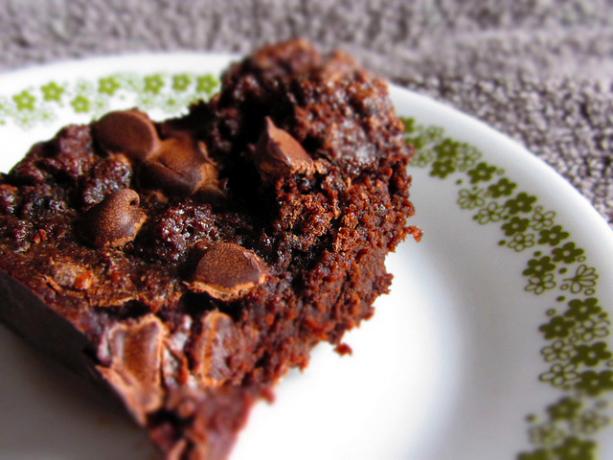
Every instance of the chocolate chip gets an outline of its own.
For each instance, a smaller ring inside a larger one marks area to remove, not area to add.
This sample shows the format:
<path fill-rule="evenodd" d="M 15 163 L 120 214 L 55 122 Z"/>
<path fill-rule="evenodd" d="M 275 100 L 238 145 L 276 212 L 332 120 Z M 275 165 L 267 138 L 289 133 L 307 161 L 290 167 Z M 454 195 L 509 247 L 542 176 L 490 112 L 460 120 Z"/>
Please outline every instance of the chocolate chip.
<path fill-rule="evenodd" d="M 263 178 L 274 178 L 294 173 L 310 174 L 315 171 L 315 163 L 295 138 L 291 136 L 288 132 L 277 127 L 269 117 L 266 117 L 266 125 L 265 130 L 260 137 L 255 153 L 257 166 Z"/>
<path fill-rule="evenodd" d="M 147 414 L 160 406 L 162 402 L 162 393 L 160 369 L 164 342 L 168 334 L 166 329 L 160 320 L 150 313 L 137 320 L 131 320 L 121 323 L 116 323 L 105 332 L 98 351 L 98 357 L 102 364 L 96 367 L 100 373 L 115 389 L 123 399 L 127 407 L 139 422 L 144 422 Z"/>
<path fill-rule="evenodd" d="M 113 152 L 119 152 L 124 153 L 133 160 L 143 161 L 155 155 L 159 147 L 160 141 L 155 126 L 146 114 L 135 109 L 132 110 L 111 112 L 105 115 L 93 125 L 93 129 L 94 135 L 97 141 L 103 148 Z"/>
<path fill-rule="evenodd" d="M 123 189 L 112 194 L 85 214 L 80 226 L 80 230 L 84 238 L 96 247 L 100 248 L 108 246 L 113 247 L 123 246 L 134 239 L 147 217 L 145 212 L 139 207 L 140 201 L 138 193 L 131 189 Z"/>
<path fill-rule="evenodd" d="M 227 382 L 232 376 L 232 369 L 227 362 L 230 358 L 240 360 L 244 351 L 244 337 L 234 323 L 231 317 L 219 311 L 211 311 L 202 318 L 200 332 L 193 341 L 191 348 L 192 361 L 195 374 L 205 386 L 215 388 L 220 386 Z"/>
<path fill-rule="evenodd" d="M 266 278 L 266 272 L 264 264 L 255 253 L 237 244 L 221 242 L 214 244 L 208 248 L 198 263 L 192 280 L 189 285 L 190 289 L 196 292 L 205 292 L 217 299 L 225 301 L 235 300 L 245 295 Z"/>
<path fill-rule="evenodd" d="M 175 388 L 186 384 L 192 375 L 189 371 L 190 367 L 185 351 L 186 345 L 190 341 L 191 329 L 193 321 L 190 315 L 182 315 L 176 322 L 172 334 L 166 339 L 162 360 L 162 374 L 164 386 L 168 389 Z"/>
<path fill-rule="evenodd" d="M 196 141 L 193 137 L 187 134 L 177 134 L 173 137 L 162 141 L 157 156 L 145 164 L 147 177 L 151 183 L 171 192 L 184 195 L 190 195 L 202 188 L 209 186 L 214 186 L 217 182 L 217 169 L 208 158 L 205 144 Z"/>

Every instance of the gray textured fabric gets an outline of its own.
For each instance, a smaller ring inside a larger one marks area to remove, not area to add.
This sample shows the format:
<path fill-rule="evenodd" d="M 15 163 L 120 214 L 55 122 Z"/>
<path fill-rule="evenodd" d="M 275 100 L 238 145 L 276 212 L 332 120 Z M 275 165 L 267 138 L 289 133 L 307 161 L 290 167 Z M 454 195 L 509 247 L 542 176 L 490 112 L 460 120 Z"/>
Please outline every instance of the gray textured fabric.
<path fill-rule="evenodd" d="M 360 0 L 249 0 L 101 0 L 0 0 L 0 70 L 62 58 L 140 50 L 172 50 L 179 49 L 248 51 L 258 44 L 299 35 L 308 37 L 325 48 L 343 47 L 359 56 L 363 62 L 397 82 L 447 102 L 486 121 L 520 141 L 568 179 L 613 225 L 613 0 L 504 0 L 415 0 L 368 1 Z"/>

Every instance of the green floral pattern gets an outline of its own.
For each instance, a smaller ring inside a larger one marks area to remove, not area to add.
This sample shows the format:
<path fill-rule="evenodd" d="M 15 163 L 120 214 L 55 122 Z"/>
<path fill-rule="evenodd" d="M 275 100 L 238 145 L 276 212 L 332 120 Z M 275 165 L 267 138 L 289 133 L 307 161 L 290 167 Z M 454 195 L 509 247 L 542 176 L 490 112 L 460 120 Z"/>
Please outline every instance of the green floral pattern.
<path fill-rule="evenodd" d="M 27 88 L 9 97 L 0 96 L 0 126 L 11 122 L 25 129 L 55 120 L 60 112 L 66 111 L 89 118 L 94 118 L 109 110 L 112 102 L 116 108 L 119 102 L 127 107 L 136 106 L 146 110 L 160 109 L 167 115 L 177 114 L 197 100 L 207 99 L 217 90 L 219 83 L 217 76 L 209 74 L 196 75 L 183 73 L 177 74 L 160 73 L 148 75 L 119 73 L 102 77 L 95 81 L 84 81 L 68 82 L 52 81 L 37 87 Z"/>
<path fill-rule="evenodd" d="M 538 329 L 546 343 L 540 351 L 545 367 L 538 380 L 560 391 L 560 398 L 545 408 L 541 416 L 528 415 L 528 438 L 532 450 L 517 455 L 517 460 L 595 460 L 597 456 L 596 436 L 610 426 L 611 412 L 606 397 L 613 395 L 613 362 L 610 344 L 610 318 L 597 296 L 599 273 L 586 259 L 585 250 L 574 242 L 569 232 L 556 221 L 556 213 L 543 207 L 536 196 L 524 191 L 499 167 L 488 162 L 480 151 L 471 145 L 446 137 L 443 129 L 433 126 L 420 126 L 413 118 L 405 118 L 406 138 L 417 150 L 412 166 L 429 170 L 430 177 L 441 179 L 453 179 L 458 188 L 457 205 L 471 214 L 474 221 L 480 225 L 497 225 L 500 229 L 499 246 L 525 255 L 525 266 L 519 275 L 523 277 L 525 291 L 538 296 L 552 295 L 556 304 L 546 310 L 546 318 Z M 118 105 L 140 107 L 146 110 L 158 109 L 169 115 L 180 113 L 193 102 L 210 97 L 219 87 L 218 78 L 212 74 L 160 73 L 145 75 L 117 73 L 95 80 L 70 82 L 52 81 L 38 87 L 29 87 L 13 95 L 0 98 L 0 125 L 13 123 L 25 129 L 54 120 L 62 112 L 93 118 Z"/>
<path fill-rule="evenodd" d="M 524 282 L 524 290 L 538 296 L 552 295 L 557 306 L 546 310 L 547 319 L 538 328 L 546 343 L 541 352 L 545 367 L 538 380 L 562 393 L 559 399 L 547 407 L 541 417 L 528 415 L 528 439 L 532 447 L 531 451 L 518 454 L 517 460 L 594 460 L 598 457 L 596 436 L 610 425 L 611 414 L 608 399 L 613 393 L 613 365 L 611 348 L 608 342 L 610 338 L 610 317 L 596 295 L 599 278 L 597 270 L 586 261 L 585 250 L 576 244 L 567 230 L 556 221 L 556 213 L 543 207 L 536 196 L 519 189 L 519 185 L 505 174 L 504 170 L 484 160 L 482 153 L 472 146 L 447 138 L 441 128 L 419 126 L 413 118 L 406 118 L 405 123 L 407 141 L 417 148 L 412 166 L 427 169 L 431 177 L 452 180 L 458 186 L 457 203 L 460 208 L 471 213 L 474 221 L 481 225 L 497 225 L 501 235 L 498 245 L 525 255 L 525 265 L 521 272 Z"/>

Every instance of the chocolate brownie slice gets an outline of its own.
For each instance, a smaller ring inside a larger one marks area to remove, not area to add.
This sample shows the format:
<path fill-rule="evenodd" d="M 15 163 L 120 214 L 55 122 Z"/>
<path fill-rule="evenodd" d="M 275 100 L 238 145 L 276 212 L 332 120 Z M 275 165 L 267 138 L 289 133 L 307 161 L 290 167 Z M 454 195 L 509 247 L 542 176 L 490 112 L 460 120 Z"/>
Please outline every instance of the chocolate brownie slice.
<path fill-rule="evenodd" d="M 420 234 L 405 222 L 414 211 L 407 197 L 410 181 L 406 168 L 412 151 L 404 142 L 402 125 L 395 114 L 384 83 L 365 72 L 348 55 L 336 52 L 323 57 L 306 41 L 296 40 L 264 48 L 229 68 L 223 77 L 221 92 L 209 102 L 196 104 L 185 117 L 157 123 L 136 109 L 110 113 L 90 125 L 64 127 L 52 141 L 39 143 L 0 182 L 0 318 L 23 336 L 117 395 L 137 423 L 146 428 L 167 459 L 225 459 L 253 401 L 268 395 L 271 387 L 290 367 L 306 367 L 312 347 L 322 340 L 341 345 L 342 334 L 373 315 L 373 301 L 390 287 L 391 275 L 385 271 L 384 258 L 409 233 Z"/>

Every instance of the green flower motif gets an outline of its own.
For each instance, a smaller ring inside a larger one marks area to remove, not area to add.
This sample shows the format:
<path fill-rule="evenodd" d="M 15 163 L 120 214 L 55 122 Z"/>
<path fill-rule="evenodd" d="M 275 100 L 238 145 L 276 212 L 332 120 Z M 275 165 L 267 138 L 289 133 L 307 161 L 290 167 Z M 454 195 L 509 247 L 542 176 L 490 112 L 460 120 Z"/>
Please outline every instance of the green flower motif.
<path fill-rule="evenodd" d="M 443 161 L 437 160 L 432 164 L 432 168 L 429 176 L 438 177 L 444 179 L 449 175 L 455 172 L 455 168 L 452 162 L 448 160 Z"/>
<path fill-rule="evenodd" d="M 459 192 L 459 196 L 457 202 L 461 209 L 473 209 L 484 205 L 484 190 L 477 187 L 473 187 L 472 189 L 461 189 Z"/>
<path fill-rule="evenodd" d="M 539 258 L 533 258 L 528 261 L 528 266 L 522 273 L 524 276 L 541 277 L 555 269 L 555 264 L 551 263 L 551 258 L 548 256 L 544 256 Z"/>
<path fill-rule="evenodd" d="M 416 126 L 414 120 L 410 119 L 414 126 L 415 126 L 413 130 L 409 131 L 409 135 L 406 137 L 407 141 L 415 147 L 418 151 L 428 145 L 440 142 L 444 133 L 442 128 L 436 127 L 428 127 Z"/>
<path fill-rule="evenodd" d="M 102 94 L 106 94 L 110 96 L 114 95 L 121 86 L 120 82 L 117 78 L 113 76 L 108 76 L 110 77 L 105 77 L 100 79 L 98 83 L 98 91 Z"/>
<path fill-rule="evenodd" d="M 503 207 L 493 201 L 488 203 L 486 207 L 480 209 L 472 218 L 482 225 L 492 222 L 497 222 L 502 220 L 505 216 L 505 212 L 506 208 Z"/>
<path fill-rule="evenodd" d="M 404 130 L 406 134 L 409 134 L 413 132 L 417 129 L 417 124 L 415 119 L 411 117 L 400 117 L 400 118 L 404 125 Z"/>
<path fill-rule="evenodd" d="M 421 127 L 420 130 L 421 134 L 420 136 L 430 143 L 439 143 L 443 141 L 445 132 L 443 128 L 435 126 L 428 126 L 426 127 Z"/>
<path fill-rule="evenodd" d="M 489 186 L 488 189 L 489 194 L 495 198 L 499 198 L 503 196 L 510 196 L 515 188 L 516 188 L 517 184 L 513 182 L 506 178 L 501 178 L 498 182 Z"/>
<path fill-rule="evenodd" d="M 584 252 L 584 250 L 576 247 L 574 242 L 566 242 L 563 246 L 554 248 L 552 251 L 554 261 L 562 261 L 568 264 L 575 262 Z"/>
<path fill-rule="evenodd" d="M 36 103 L 36 99 L 29 91 L 25 90 L 13 96 L 13 100 L 16 106 L 19 111 L 34 111 Z"/>
<path fill-rule="evenodd" d="M 178 74 L 173 77 L 172 84 L 172 88 L 177 91 L 181 92 L 186 91 L 189 87 L 192 81 L 191 75 L 186 74 Z"/>
<path fill-rule="evenodd" d="M 593 411 L 586 411 L 573 421 L 571 426 L 574 431 L 586 435 L 593 435 L 609 424 L 610 420 L 608 417 L 600 414 L 596 411 L 592 410 Z"/>
<path fill-rule="evenodd" d="M 560 361 L 564 362 L 568 361 L 572 356 L 573 348 L 562 340 L 556 340 L 550 345 L 542 349 L 541 353 L 547 363 Z"/>
<path fill-rule="evenodd" d="M 457 204 L 463 209 L 470 209 L 474 220 L 483 225 L 498 221 L 506 237 L 504 245 L 518 252 L 539 244 L 551 246 L 551 252 L 539 247 L 542 253 L 529 260 L 523 272 L 527 283 L 524 290 L 538 294 L 556 287 L 558 279 L 564 278 L 558 288 L 583 298 L 568 301 L 568 308 L 561 316 L 553 309 L 548 312 L 548 322 L 539 328 L 548 343 L 540 352 L 550 368 L 538 378 L 560 389 L 575 390 L 546 408 L 549 420 L 537 426 L 533 420 L 529 433 L 534 450 L 519 454 L 519 460 L 589 460 L 595 457 L 595 442 L 578 437 L 595 434 L 611 421 L 596 410 L 581 409 L 589 404 L 583 399 L 613 390 L 613 372 L 602 365 L 613 357 L 607 342 L 610 333 L 608 317 L 598 301 L 590 296 L 595 292 L 599 276 L 595 269 L 584 264 L 584 251 L 573 242 L 562 242 L 571 235 L 555 222 L 555 213 L 537 205 L 536 197 L 517 190 L 518 185 L 505 177 L 500 177 L 504 172 L 482 160 L 482 155 L 475 147 L 445 137 L 442 128 L 420 126 L 411 118 L 405 118 L 406 139 L 418 149 L 413 165 L 420 167 L 430 167 L 432 176 L 446 178 L 455 172 L 464 172 L 463 181 L 472 184 L 458 192 Z M 183 73 L 170 76 L 163 74 L 128 77 L 109 76 L 89 83 L 87 90 L 76 86 L 61 86 L 53 81 L 41 87 L 40 101 L 68 101 L 77 113 L 98 113 L 111 99 L 107 97 L 87 96 L 91 94 L 114 96 L 122 87 L 151 107 L 173 112 L 184 107 L 190 101 L 211 94 L 217 89 L 219 81 L 211 75 L 195 75 Z M 3 117 L 35 118 L 28 112 L 35 111 L 39 121 L 39 108 L 46 109 L 52 105 L 39 103 L 35 92 L 23 91 L 9 98 L 0 100 L 0 124 Z M 486 197 L 495 200 L 486 204 Z"/>
<path fill-rule="evenodd" d="M 542 449 L 537 449 L 537 450 L 527 453 L 526 452 L 522 453 L 518 456 L 518 460 L 554 460 L 549 451 Z"/>
<path fill-rule="evenodd" d="M 533 444 L 546 447 L 551 447 L 559 444 L 564 438 L 564 433 L 553 424 L 542 424 L 544 425 L 533 426 L 529 431 L 530 440 Z"/>
<path fill-rule="evenodd" d="M 584 321 L 599 316 L 602 312 L 602 308 L 598 304 L 598 299 L 591 297 L 583 300 L 579 299 L 573 299 L 568 303 L 569 307 L 565 313 L 565 317 L 578 321 Z"/>
<path fill-rule="evenodd" d="M 532 206 L 537 198 L 524 192 L 520 192 L 516 197 L 506 201 L 505 205 L 509 210 L 510 214 L 516 214 L 520 212 L 526 213 L 532 211 Z"/>
<path fill-rule="evenodd" d="M 482 156 L 480 152 L 474 147 L 468 144 L 461 144 L 460 146 L 458 158 L 457 163 L 457 167 L 459 171 L 464 171 L 474 166 L 478 159 Z"/>
<path fill-rule="evenodd" d="M 579 400 L 569 397 L 564 397 L 554 404 L 547 407 L 547 411 L 551 419 L 555 421 L 558 420 L 570 420 L 576 417 L 582 405 L 583 404 Z"/>
<path fill-rule="evenodd" d="M 540 244 L 548 244 L 552 246 L 556 246 L 558 244 L 563 240 L 569 236 L 569 233 L 565 232 L 560 225 L 556 225 L 542 230 L 538 232 L 540 236 L 538 242 Z"/>
<path fill-rule="evenodd" d="M 552 365 L 549 371 L 540 375 L 539 379 L 544 382 L 548 383 L 557 388 L 565 389 L 578 380 L 579 376 L 576 371 L 576 367 L 572 364 L 561 364 L 557 363 Z"/>
<path fill-rule="evenodd" d="M 198 77 L 196 81 L 196 92 L 210 94 L 215 90 L 218 85 L 218 80 L 212 75 L 209 74 Z"/>
<path fill-rule="evenodd" d="M 600 362 L 604 362 L 612 357 L 612 355 L 605 342 L 597 342 L 590 345 L 577 345 L 575 348 L 576 353 L 571 361 L 576 364 L 584 364 L 587 366 L 594 367 Z"/>
<path fill-rule="evenodd" d="M 520 252 L 526 249 L 534 246 L 535 242 L 535 235 L 531 233 L 518 233 L 513 236 L 512 241 L 507 244 L 507 246 L 513 249 L 517 252 Z M 550 278 L 553 279 L 553 276 Z"/>
<path fill-rule="evenodd" d="M 568 436 L 562 444 L 553 450 L 556 455 L 556 460 L 595 460 L 595 444 L 593 441 L 580 439 L 573 436 Z"/>
<path fill-rule="evenodd" d="M 152 75 L 144 77 L 144 91 L 148 93 L 155 94 L 159 94 L 164 87 L 165 83 L 162 75 L 156 74 L 157 75 Z"/>
<path fill-rule="evenodd" d="M 74 109 L 79 113 L 101 113 L 108 109 L 113 97 L 117 97 L 119 91 L 124 87 L 127 96 L 137 98 L 138 104 L 144 108 L 160 108 L 170 115 L 178 112 L 191 102 L 203 98 L 203 92 L 210 94 L 218 88 L 218 79 L 212 75 L 202 75 L 198 76 L 188 73 L 184 73 L 171 76 L 161 73 L 153 75 L 113 74 L 93 80 L 79 80 L 66 84 L 56 81 L 50 81 L 33 90 L 24 90 L 7 98 L 0 97 L 0 125 L 5 124 L 7 119 L 14 119 L 17 124 L 27 129 L 41 123 L 55 119 L 56 115 L 54 107 L 47 103 L 58 103 L 68 102 L 70 108 Z M 434 140 L 439 141 L 443 139 L 443 129 L 438 127 L 416 127 L 416 132 L 426 140 Z M 157 95 L 172 95 L 174 99 L 158 100 Z M 468 150 L 475 148 L 467 145 Z"/>
<path fill-rule="evenodd" d="M 594 267 L 589 267 L 584 264 L 582 264 L 577 267 L 574 277 L 563 279 L 564 283 L 561 287 L 561 289 L 570 291 L 571 293 L 576 294 L 582 292 L 589 295 L 594 293 L 596 284 L 598 280 L 598 274 Z"/>
<path fill-rule="evenodd" d="M 43 95 L 43 99 L 49 102 L 53 101 L 58 102 L 60 101 L 65 91 L 64 87 L 52 81 L 46 84 L 41 87 L 41 91 Z"/>
<path fill-rule="evenodd" d="M 86 97 L 82 95 L 79 95 L 72 99 L 71 104 L 75 112 L 80 113 L 86 113 L 90 111 L 91 107 L 91 100 Z"/>
<path fill-rule="evenodd" d="M 476 184 L 480 182 L 488 181 L 492 179 L 495 173 L 497 168 L 488 164 L 485 162 L 480 162 L 476 167 L 472 169 L 467 172 L 471 179 L 470 180 L 471 184 Z"/>
<path fill-rule="evenodd" d="M 551 227 L 554 221 L 555 213 L 554 211 L 549 211 L 545 212 L 542 206 L 536 206 L 532 215 L 531 220 L 531 227 L 535 230 L 540 230 Z"/>
<path fill-rule="evenodd" d="M 600 371 L 600 372 L 590 370 L 582 372 L 579 376 L 579 381 L 576 383 L 575 387 L 590 396 L 594 397 L 599 395 L 603 392 L 613 390 L 613 371 L 609 370 Z"/>
<path fill-rule="evenodd" d="M 511 236 L 517 233 L 522 232 L 527 229 L 529 224 L 529 220 L 524 218 L 520 218 L 516 216 L 514 216 L 502 226 L 502 230 L 503 230 L 506 236 Z"/>
<path fill-rule="evenodd" d="M 547 274 L 540 277 L 535 276 L 528 278 L 528 283 L 524 289 L 528 292 L 532 292 L 536 295 L 540 295 L 546 290 L 553 289 L 556 285 L 556 283 L 553 274 Z"/>
<path fill-rule="evenodd" d="M 411 163 L 413 165 L 419 168 L 423 168 L 432 162 L 434 157 L 433 153 L 431 149 L 427 149 L 425 150 L 421 150 L 417 152 Z"/>
<path fill-rule="evenodd" d="M 608 322 L 604 319 L 589 319 L 575 325 L 571 338 L 572 342 L 579 342 L 588 343 L 598 338 L 603 338 L 609 336 Z"/>
<path fill-rule="evenodd" d="M 548 323 L 540 326 L 539 329 L 544 335 L 547 340 L 558 338 L 564 338 L 568 337 L 574 324 L 574 321 L 568 319 L 560 316 L 553 316 Z"/>
<path fill-rule="evenodd" d="M 182 101 L 174 97 L 169 97 L 164 99 L 160 105 L 164 110 L 168 112 L 172 112 L 176 111 L 185 105 Z"/>
<path fill-rule="evenodd" d="M 447 138 L 435 146 L 434 150 L 437 156 L 437 160 L 444 161 L 451 161 L 453 162 L 457 159 L 460 143 L 456 141 Z"/>

